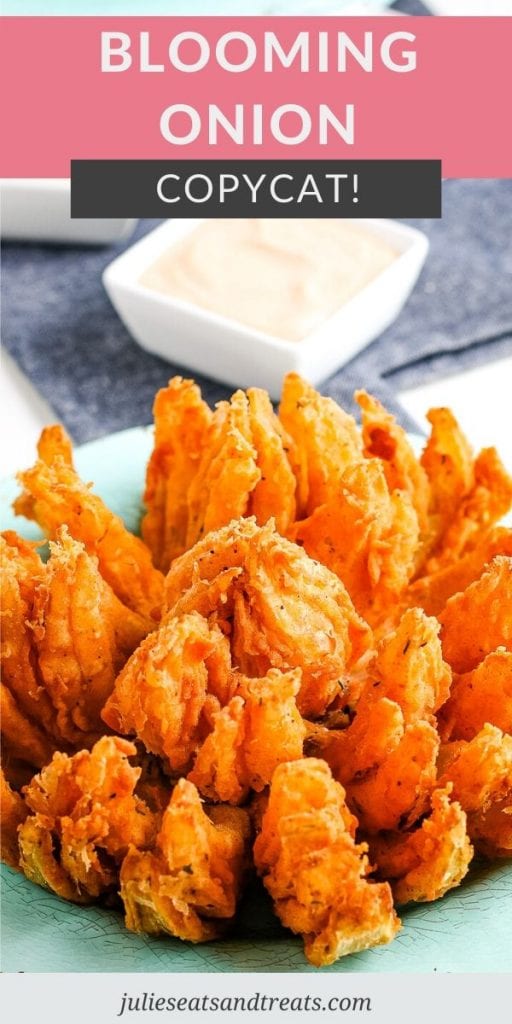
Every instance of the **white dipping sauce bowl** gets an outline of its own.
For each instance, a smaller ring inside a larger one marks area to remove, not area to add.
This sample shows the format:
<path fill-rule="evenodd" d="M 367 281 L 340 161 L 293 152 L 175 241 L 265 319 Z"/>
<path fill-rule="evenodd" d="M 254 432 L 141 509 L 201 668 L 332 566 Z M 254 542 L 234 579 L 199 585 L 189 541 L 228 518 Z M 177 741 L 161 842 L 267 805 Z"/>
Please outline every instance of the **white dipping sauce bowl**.
<path fill-rule="evenodd" d="M 106 245 L 129 237 L 137 224 L 137 219 L 101 218 L 71 218 L 70 207 L 71 195 L 69 178 L 28 179 L 6 179 L 0 179 L 1 219 L 1 236 L 7 240 L 63 244 Z"/>
<path fill-rule="evenodd" d="M 299 341 L 287 341 L 259 331 L 182 300 L 159 293 L 140 283 L 141 274 L 156 261 L 158 257 L 202 222 L 196 218 L 168 221 L 148 234 L 115 259 L 104 271 L 103 282 L 110 299 L 123 322 L 136 341 L 145 349 L 165 359 L 235 387 L 255 386 L 267 389 L 274 400 L 280 396 L 283 375 L 294 370 L 316 385 L 332 374 L 386 329 L 397 316 L 415 284 L 428 252 L 428 238 L 420 231 L 392 220 L 364 219 L 353 221 L 391 245 L 399 253 L 394 261 L 310 334 Z"/>

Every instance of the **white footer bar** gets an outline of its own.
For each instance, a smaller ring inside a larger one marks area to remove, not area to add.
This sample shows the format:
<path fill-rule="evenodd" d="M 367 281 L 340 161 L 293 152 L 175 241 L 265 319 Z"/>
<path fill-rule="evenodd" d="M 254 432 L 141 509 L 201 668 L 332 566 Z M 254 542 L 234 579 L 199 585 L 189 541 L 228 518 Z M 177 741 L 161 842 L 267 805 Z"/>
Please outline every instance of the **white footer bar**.
<path fill-rule="evenodd" d="M 285 1021 L 318 1022 L 358 1021 L 379 1024 L 480 1024 L 509 1021 L 511 976 L 503 974 L 399 974 L 325 973 L 312 974 L 89 974 L 4 974 L 1 979 L 3 1020 L 25 1024 L 106 1024 L 175 1021 L 185 1024 L 221 1021 L 234 1024 L 281 1024 Z"/>

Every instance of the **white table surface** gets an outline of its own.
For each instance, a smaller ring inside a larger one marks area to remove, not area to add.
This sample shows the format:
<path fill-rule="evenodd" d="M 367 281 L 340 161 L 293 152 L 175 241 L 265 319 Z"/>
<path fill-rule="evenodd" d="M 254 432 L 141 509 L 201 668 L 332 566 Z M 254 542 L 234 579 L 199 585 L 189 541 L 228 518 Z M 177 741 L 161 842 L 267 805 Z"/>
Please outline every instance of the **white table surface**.
<path fill-rule="evenodd" d="M 512 356 L 478 368 L 403 392 L 400 397 L 405 408 L 417 422 L 425 424 L 424 413 L 433 406 L 450 405 L 475 448 L 496 445 L 508 469 L 512 472 Z M 0 451 L 0 478 L 30 465 L 34 459 L 35 445 L 42 426 L 57 419 L 48 404 L 35 390 L 8 355 L 3 354 L 0 380 L 0 436 L 2 440 Z"/>

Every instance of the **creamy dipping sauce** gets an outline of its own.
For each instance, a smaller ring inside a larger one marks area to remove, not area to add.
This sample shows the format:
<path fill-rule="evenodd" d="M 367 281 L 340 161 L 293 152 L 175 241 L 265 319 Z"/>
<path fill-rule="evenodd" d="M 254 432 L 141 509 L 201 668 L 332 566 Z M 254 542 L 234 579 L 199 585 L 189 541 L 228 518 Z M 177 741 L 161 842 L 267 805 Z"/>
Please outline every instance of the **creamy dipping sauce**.
<path fill-rule="evenodd" d="M 164 253 L 140 276 L 140 283 L 153 290 L 193 304 L 257 330 L 285 340 L 298 341 L 312 332 L 397 258 L 398 253 L 380 237 L 351 222 L 333 219 L 311 220 L 222 219 L 202 222 Z"/>

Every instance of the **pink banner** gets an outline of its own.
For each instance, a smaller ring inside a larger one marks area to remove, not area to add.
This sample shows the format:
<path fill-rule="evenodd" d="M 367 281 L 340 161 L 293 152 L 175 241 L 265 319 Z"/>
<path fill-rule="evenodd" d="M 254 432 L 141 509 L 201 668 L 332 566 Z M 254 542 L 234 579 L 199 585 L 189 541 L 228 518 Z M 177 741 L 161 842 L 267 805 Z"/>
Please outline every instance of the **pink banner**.
<path fill-rule="evenodd" d="M 95 18 L 3 18 L 3 56 L 1 66 L 3 113 L 1 176 L 8 177 L 69 177 L 71 158 L 250 159 L 370 159 L 441 158 L 444 177 L 512 177 L 511 127 L 503 122 L 512 94 L 512 18 L 138 18 L 121 17 Z"/>

